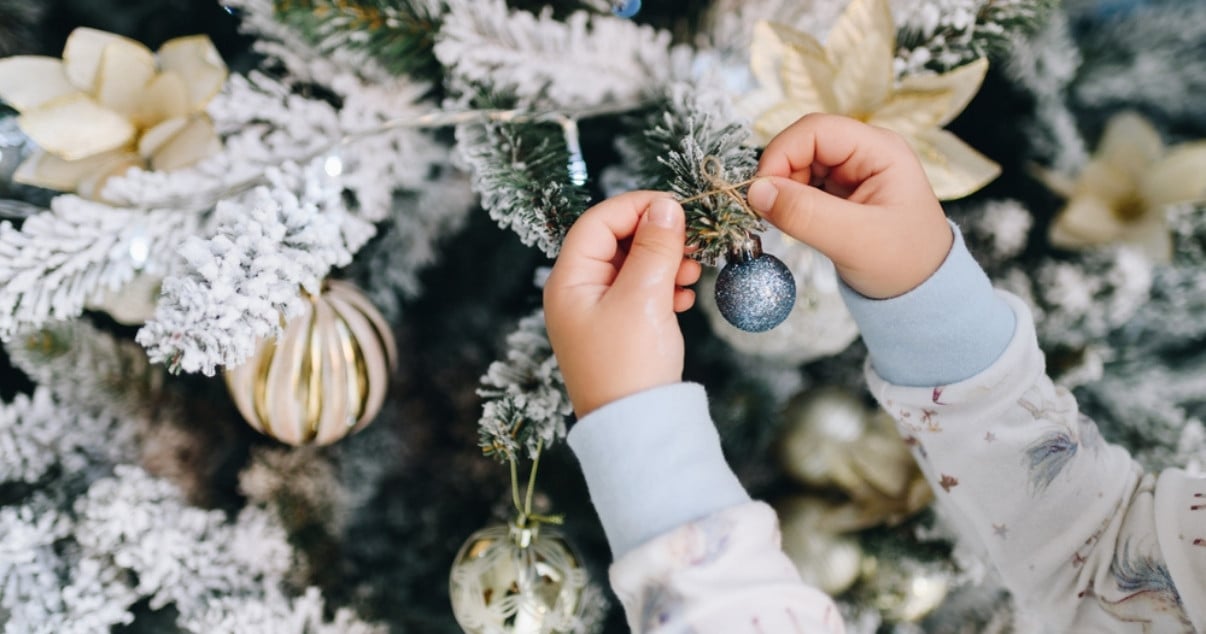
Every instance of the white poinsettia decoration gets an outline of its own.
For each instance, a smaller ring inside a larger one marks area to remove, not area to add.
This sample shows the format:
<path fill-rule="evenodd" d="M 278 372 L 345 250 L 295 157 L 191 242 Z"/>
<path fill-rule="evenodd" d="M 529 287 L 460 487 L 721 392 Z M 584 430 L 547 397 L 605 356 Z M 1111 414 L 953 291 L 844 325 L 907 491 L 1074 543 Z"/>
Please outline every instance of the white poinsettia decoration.
<path fill-rule="evenodd" d="M 76 28 L 68 37 L 61 60 L 44 56 L 16 56 L 0 60 L 0 99 L 20 112 L 19 126 L 41 149 L 22 164 L 13 177 L 19 182 L 62 191 L 74 191 L 87 198 L 99 199 L 106 179 L 136 166 L 156 170 L 170 170 L 188 166 L 220 150 L 221 144 L 204 108 L 223 86 L 229 72 L 209 37 L 201 35 L 170 39 L 155 53 L 132 39 L 89 28 Z"/>
<path fill-rule="evenodd" d="M 1171 258 L 1172 244 L 1164 209 L 1175 203 L 1206 200 L 1206 141 L 1197 141 L 1166 148 L 1155 128 L 1144 117 L 1132 112 L 1123 112 L 1110 119 L 1091 160 L 1074 179 L 1062 174 L 1040 170 L 1039 177 L 1054 191 L 1069 200 L 1052 224 L 1049 237 L 1053 244 L 1070 249 L 1082 249 L 1107 244 L 1124 243 L 1136 246 L 1155 262 L 1167 262 Z"/>
<path fill-rule="evenodd" d="M 918 74 L 895 78 L 896 27 L 887 0 L 852 0 L 823 44 L 808 34 L 784 25 L 765 22 L 757 24 L 751 49 L 751 69 L 761 88 L 742 102 L 741 107 L 753 117 L 755 137 L 763 145 L 802 116 L 815 112 L 840 114 L 895 131 L 905 138 L 918 154 L 937 197 L 946 200 L 960 198 L 976 192 L 1000 174 L 999 166 L 942 128 L 962 112 L 980 88 L 987 70 L 987 61 L 982 58 L 942 74 Z"/>

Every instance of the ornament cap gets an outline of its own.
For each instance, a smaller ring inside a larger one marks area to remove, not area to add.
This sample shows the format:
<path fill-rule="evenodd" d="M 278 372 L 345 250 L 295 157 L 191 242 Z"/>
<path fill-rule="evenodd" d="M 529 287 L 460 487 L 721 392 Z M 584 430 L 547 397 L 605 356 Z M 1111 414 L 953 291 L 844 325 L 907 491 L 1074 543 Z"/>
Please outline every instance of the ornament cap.
<path fill-rule="evenodd" d="M 763 254 L 761 239 L 757 234 L 748 234 L 745 240 L 738 244 L 733 246 L 729 251 L 727 259 L 730 263 L 743 262 L 749 262 L 758 258 Z"/>
<path fill-rule="evenodd" d="M 509 525 L 509 537 L 516 546 L 522 549 L 530 547 L 539 537 L 540 522 L 534 522 L 525 526 L 520 526 L 517 520 L 513 520 Z"/>

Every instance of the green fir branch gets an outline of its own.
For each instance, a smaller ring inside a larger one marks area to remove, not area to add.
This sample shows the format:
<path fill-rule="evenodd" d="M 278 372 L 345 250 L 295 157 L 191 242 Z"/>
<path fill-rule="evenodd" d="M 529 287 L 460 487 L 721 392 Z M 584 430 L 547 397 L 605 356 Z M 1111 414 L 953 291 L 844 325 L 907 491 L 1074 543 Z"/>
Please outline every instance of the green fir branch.
<path fill-rule="evenodd" d="M 551 257 L 555 257 L 570 226 L 585 210 L 589 202 L 589 195 L 584 185 L 575 183 L 569 174 L 571 157 L 560 125 L 545 123 L 488 123 L 461 125 L 456 132 L 459 149 L 464 160 L 473 168 L 473 188 L 482 196 L 482 205 L 500 226 L 514 230 L 524 244 L 538 246 Z"/>
<path fill-rule="evenodd" d="M 975 15 L 974 21 L 968 24 L 942 18 L 935 24 L 928 27 L 905 23 L 898 34 L 898 47 L 907 61 L 915 57 L 917 50 L 924 51 L 923 67 L 940 73 L 971 62 L 982 57 L 995 58 L 1007 52 L 1018 39 L 1034 34 L 1059 5 L 1060 0 L 985 0 Z"/>
<path fill-rule="evenodd" d="M 757 166 L 756 150 L 744 144 L 750 133 L 730 112 L 726 103 L 719 99 L 709 99 L 700 87 L 682 84 L 671 87 L 663 103 L 649 112 L 638 124 L 641 132 L 622 139 L 619 147 L 638 187 L 672 192 L 685 201 L 688 244 L 699 249 L 693 256 L 706 263 L 715 264 L 735 247 L 743 243 L 749 234 L 765 229 L 761 220 L 730 194 L 717 191 L 719 185 L 742 183 L 751 177 Z M 714 158 L 723 169 L 718 180 L 704 171 L 704 160 Z"/>
<path fill-rule="evenodd" d="M 435 10 L 437 3 L 426 0 L 274 0 L 274 7 L 278 18 L 321 48 L 346 46 L 367 52 L 391 73 L 438 81 L 442 68 L 433 53 L 435 39 L 440 27 L 440 14 Z"/>

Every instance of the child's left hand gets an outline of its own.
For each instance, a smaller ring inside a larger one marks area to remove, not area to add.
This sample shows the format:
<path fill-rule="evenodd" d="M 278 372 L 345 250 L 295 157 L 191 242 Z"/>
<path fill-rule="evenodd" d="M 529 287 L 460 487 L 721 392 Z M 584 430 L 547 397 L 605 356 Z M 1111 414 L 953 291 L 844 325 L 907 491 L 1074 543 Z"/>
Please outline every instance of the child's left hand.
<path fill-rule="evenodd" d="M 613 401 L 655 387 L 682 381 L 684 344 L 675 313 L 689 309 L 694 304 L 694 292 L 683 287 L 696 283 L 702 271 L 698 262 L 685 258 L 685 217 L 681 206 L 667 193 L 640 190 L 615 197 L 590 208 L 571 228 L 543 292 L 549 337 L 577 416 L 581 417 Z"/>

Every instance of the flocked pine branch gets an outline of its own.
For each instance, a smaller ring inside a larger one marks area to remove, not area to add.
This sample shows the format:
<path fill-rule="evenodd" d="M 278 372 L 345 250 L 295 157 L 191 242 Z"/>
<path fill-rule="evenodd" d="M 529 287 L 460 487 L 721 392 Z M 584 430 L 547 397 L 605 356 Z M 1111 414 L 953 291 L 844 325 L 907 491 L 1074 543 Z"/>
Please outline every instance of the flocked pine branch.
<path fill-rule="evenodd" d="M 514 230 L 524 244 L 537 246 L 550 257 L 555 256 L 569 227 L 586 208 L 589 199 L 583 183 L 575 183 L 570 177 L 570 156 L 561 128 L 554 124 L 525 124 L 490 123 L 462 125 L 456 129 L 457 147 L 460 158 L 472 172 L 473 189 L 480 194 L 482 205 L 500 226 Z"/>
<path fill-rule="evenodd" d="M 220 597 L 214 600 L 200 613 L 190 615 L 180 624 L 189 632 L 255 632 L 261 634 L 385 634 L 388 630 L 387 626 L 368 623 L 360 619 L 351 609 L 340 607 L 329 620 L 326 615 L 328 611 L 320 591 L 316 588 L 309 588 L 301 596 L 290 598 L 278 592 L 267 598 Z"/>
<path fill-rule="evenodd" d="M 1176 354 L 1180 351 L 1201 349 L 1206 342 L 1206 321 L 1201 316 L 1206 313 L 1206 201 L 1174 205 L 1166 210 L 1173 241 L 1173 255 L 1171 263 L 1154 266 L 1150 292 L 1146 300 L 1114 336 L 1114 345 L 1123 353 L 1133 357 L 1158 354 Z"/>
<path fill-rule="evenodd" d="M 178 248 L 186 263 L 184 273 L 166 278 L 156 316 L 138 333 L 137 341 L 147 347 L 151 361 L 166 362 L 172 371 L 213 373 L 216 367 L 239 365 L 251 355 L 259 338 L 279 334 L 283 319 L 299 313 L 302 307 L 301 289 L 314 294 L 331 268 L 348 264 L 354 252 L 373 234 L 374 227 L 350 215 L 344 207 L 340 188 L 322 185 L 320 179 L 301 176 L 295 168 L 289 176 L 279 172 L 274 179 L 278 186 L 256 188 L 246 206 L 224 200 L 216 210 L 218 227 L 210 239 L 191 238 Z M 295 179 L 303 178 L 306 190 L 300 198 L 293 193 Z"/>
<path fill-rule="evenodd" d="M 637 187 L 669 191 L 684 199 L 715 191 L 721 183 L 736 184 L 751 178 L 757 164 L 755 150 L 743 144 L 749 137 L 748 128 L 733 111 L 727 100 L 698 84 L 674 84 L 666 91 L 663 103 L 638 123 L 638 131 L 620 140 L 619 150 Z M 743 241 L 748 233 L 762 229 L 762 222 L 727 193 L 714 193 L 685 205 L 688 243 L 700 248 L 695 256 L 705 262 L 715 263 Z M 718 175 L 707 172 L 709 162 L 722 168 Z"/>
<path fill-rule="evenodd" d="M 1003 68 L 1008 76 L 1030 91 L 1035 101 L 1034 120 L 1027 125 L 1034 159 L 1063 173 L 1076 173 L 1088 160 L 1088 148 L 1069 107 L 1069 87 L 1080 71 L 1083 56 L 1072 34 L 1068 18 L 1061 12 L 1055 12 L 1037 32 L 1024 36 L 1018 35 Z"/>
<path fill-rule="evenodd" d="M 689 70 L 687 50 L 670 48 L 670 34 L 607 15 L 578 12 L 559 22 L 549 9 L 539 15 L 509 9 L 503 0 L 453 0 L 434 51 L 453 83 L 483 89 L 487 88 L 514 99 L 522 107 L 561 108 L 582 108 L 609 102 L 638 102 L 655 89 Z"/>
<path fill-rule="evenodd" d="M 433 53 L 435 37 L 440 27 L 442 4 L 439 0 L 274 0 L 273 4 L 279 21 L 292 27 L 321 51 L 337 51 L 345 48 L 363 51 L 391 73 L 432 80 L 439 79 L 440 66 Z"/>
<path fill-rule="evenodd" d="M 1141 4 L 1123 18 L 1098 23 L 1083 33 L 1086 66 L 1074 90 L 1077 102 L 1090 107 L 1104 109 L 1136 108 L 1152 114 L 1162 113 L 1170 117 L 1200 122 L 1206 115 L 1206 105 L 1199 96 L 1206 93 L 1206 4 L 1198 2 L 1164 2 Z"/>
<path fill-rule="evenodd" d="M 962 65 L 981 57 L 992 57 L 1009 50 L 1015 35 L 1032 33 L 1047 19 L 1058 5 L 1059 0 L 926 0 L 896 5 L 896 20 L 899 27 L 897 61 L 897 74 L 913 74 L 925 69 L 942 72 Z"/>
<path fill-rule="evenodd" d="M 9 339 L 18 328 L 40 326 L 51 321 L 67 319 L 79 315 L 89 301 L 105 290 L 119 288 L 134 277 L 140 263 L 130 256 L 134 245 L 148 256 L 142 269 L 151 272 L 164 270 L 173 248 L 181 238 L 197 228 L 197 218 L 165 210 L 146 212 L 115 208 L 70 195 L 62 195 L 53 199 L 51 209 L 28 218 L 19 229 L 7 222 L 0 222 L 0 339 Z"/>
<path fill-rule="evenodd" d="M 281 64 L 290 78 L 303 82 L 311 82 L 330 87 L 339 78 L 354 77 L 372 80 L 386 80 L 390 74 L 363 50 L 348 46 L 322 45 L 322 41 L 313 41 L 297 28 L 296 22 L 278 19 L 276 0 L 223 0 L 224 6 L 239 12 L 239 29 L 256 37 L 253 48 L 262 55 Z"/>
<path fill-rule="evenodd" d="M 221 596 L 263 596 L 263 585 L 275 586 L 293 563 L 293 551 L 283 530 L 272 515 L 254 506 L 245 508 L 234 523 L 227 520 L 225 512 L 189 507 L 176 487 L 135 467 L 118 465 L 112 477 L 97 480 L 75 504 L 79 525 L 74 533 L 86 553 L 111 558 L 114 565 L 132 573 L 137 593 L 149 598 L 152 610 L 171 604 L 184 615 L 202 612 L 211 599 Z"/>
<path fill-rule="evenodd" d="M 479 426 L 479 444 L 485 453 L 501 460 L 535 456 L 538 446 L 548 447 L 565 436 L 566 430 L 565 419 L 572 411 L 562 376 L 548 340 L 543 311 L 539 310 L 520 321 L 517 329 L 506 338 L 506 360 L 493 362 L 482 379 L 478 394 L 485 399 Z"/>

